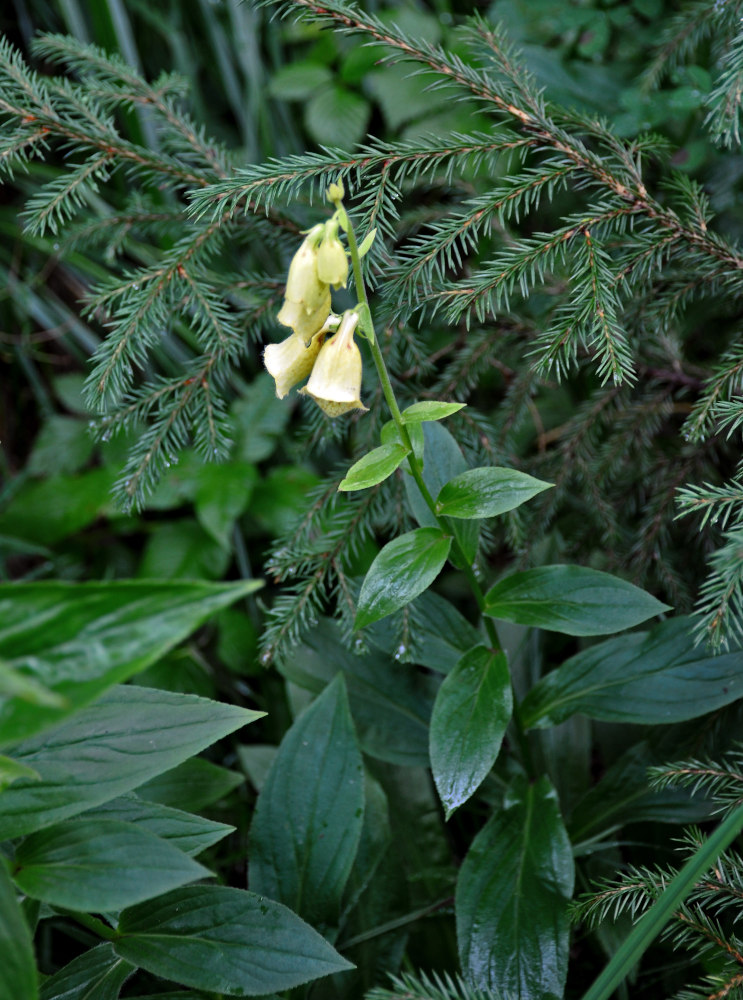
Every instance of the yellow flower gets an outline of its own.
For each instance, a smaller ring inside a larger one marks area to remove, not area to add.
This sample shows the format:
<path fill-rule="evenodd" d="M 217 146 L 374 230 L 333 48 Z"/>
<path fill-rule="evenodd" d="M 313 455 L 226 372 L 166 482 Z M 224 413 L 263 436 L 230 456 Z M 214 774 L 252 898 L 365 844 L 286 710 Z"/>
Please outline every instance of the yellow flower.
<path fill-rule="evenodd" d="M 287 395 L 292 386 L 304 380 L 310 373 L 317 358 L 324 339 L 324 333 L 320 333 L 311 339 L 309 346 L 305 345 L 303 337 L 296 332 L 280 343 L 267 345 L 264 351 L 264 361 L 266 368 L 275 381 L 277 398 L 281 399 Z"/>
<path fill-rule="evenodd" d="M 309 231 L 299 249 L 295 254 L 290 264 L 285 292 L 285 301 L 302 305 L 307 313 L 314 312 L 329 296 L 328 283 L 319 279 L 317 266 L 318 246 L 325 230 L 324 224 L 318 224 Z"/>
<path fill-rule="evenodd" d="M 326 282 L 337 290 L 341 287 L 345 287 L 347 282 L 349 266 L 346 252 L 338 236 L 338 220 L 331 220 L 325 224 L 324 235 L 317 251 L 317 272 L 320 280 Z"/>
<path fill-rule="evenodd" d="M 315 362 L 307 385 L 300 392 L 312 397 L 327 415 L 335 417 L 354 409 L 367 410 L 360 400 L 362 369 L 361 354 L 353 336 L 359 317 L 358 313 L 349 311 L 343 314 L 337 333 L 324 343 Z"/>
<path fill-rule="evenodd" d="M 285 300 L 277 316 L 278 321 L 284 325 L 289 327 L 308 345 L 317 332 L 321 329 L 328 319 L 331 309 L 331 296 L 329 286 L 325 285 L 325 295 L 314 309 L 308 311 L 304 303 Z"/>

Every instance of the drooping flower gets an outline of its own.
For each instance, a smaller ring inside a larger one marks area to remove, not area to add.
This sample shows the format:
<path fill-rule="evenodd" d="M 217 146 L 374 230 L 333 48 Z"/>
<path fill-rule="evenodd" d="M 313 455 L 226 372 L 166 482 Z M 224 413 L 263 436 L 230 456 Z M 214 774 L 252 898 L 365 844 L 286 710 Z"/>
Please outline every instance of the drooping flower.
<path fill-rule="evenodd" d="M 304 342 L 308 347 L 311 340 L 325 323 L 331 313 L 331 296 L 329 287 L 325 285 L 326 294 L 317 307 L 308 312 L 303 302 L 295 302 L 285 299 L 277 316 L 278 321 L 284 325 L 290 327 Z"/>
<path fill-rule="evenodd" d="M 264 351 L 264 362 L 266 368 L 275 381 L 276 394 L 279 399 L 284 398 L 292 387 L 306 378 L 310 374 L 323 342 L 325 334 L 319 334 L 311 339 L 309 346 L 305 345 L 304 338 L 295 332 L 280 343 L 267 345 Z"/>
<path fill-rule="evenodd" d="M 343 314 L 337 333 L 324 342 L 312 369 L 308 383 L 300 392 L 312 397 L 327 415 L 335 417 L 354 409 L 367 410 L 360 399 L 362 372 L 361 353 L 354 339 L 354 332 L 359 320 L 358 312 L 348 311 Z"/>
<path fill-rule="evenodd" d="M 325 230 L 324 224 L 320 223 L 313 227 L 306 235 L 304 240 L 290 263 L 284 297 L 286 301 L 304 305 L 306 312 L 314 312 L 329 294 L 328 284 L 319 278 L 317 264 L 318 248 Z"/>
<path fill-rule="evenodd" d="M 317 272 L 320 279 L 336 289 L 346 286 L 349 267 L 347 254 L 338 236 L 339 225 L 337 219 L 331 219 L 325 225 L 324 235 L 317 251 Z"/>

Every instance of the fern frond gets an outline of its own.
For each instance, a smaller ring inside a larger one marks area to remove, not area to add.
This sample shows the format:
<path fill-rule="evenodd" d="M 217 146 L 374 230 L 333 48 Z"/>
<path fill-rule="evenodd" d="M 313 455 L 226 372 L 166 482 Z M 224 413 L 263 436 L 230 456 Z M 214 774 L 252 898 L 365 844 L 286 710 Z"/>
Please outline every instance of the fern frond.
<path fill-rule="evenodd" d="M 397 976 L 391 976 L 391 987 L 377 986 L 365 994 L 365 1000 L 506 1000 L 493 991 L 474 987 L 459 976 L 453 978 L 448 974 L 431 973 L 430 975 L 422 972 L 416 973 L 404 972 Z"/>

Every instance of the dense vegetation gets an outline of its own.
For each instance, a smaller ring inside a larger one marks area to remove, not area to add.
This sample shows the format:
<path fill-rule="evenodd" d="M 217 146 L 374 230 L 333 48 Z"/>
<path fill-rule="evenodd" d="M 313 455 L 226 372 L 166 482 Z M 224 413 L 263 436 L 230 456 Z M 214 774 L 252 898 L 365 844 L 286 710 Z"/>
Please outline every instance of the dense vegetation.
<path fill-rule="evenodd" d="M 743 826 L 739 699 L 743 691 L 743 386 L 740 107 L 743 90 L 742 4 L 656 1 L 394 3 L 295 0 L 180 4 L 19 0 L 16 15 L 1 14 L 0 68 L 2 456 L 0 515 L 0 1000 L 253 996 L 471 998 L 743 997 L 743 863 L 731 845 Z"/>

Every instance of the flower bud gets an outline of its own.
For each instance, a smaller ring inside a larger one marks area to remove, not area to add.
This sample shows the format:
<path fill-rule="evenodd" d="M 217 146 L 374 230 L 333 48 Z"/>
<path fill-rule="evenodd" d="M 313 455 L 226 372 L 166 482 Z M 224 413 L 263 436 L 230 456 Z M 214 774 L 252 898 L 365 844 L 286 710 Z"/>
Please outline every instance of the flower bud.
<path fill-rule="evenodd" d="M 330 220 L 325 226 L 324 236 L 317 251 L 317 274 L 321 281 L 333 286 L 336 290 L 346 286 L 349 267 L 346 252 L 338 236 L 338 221 Z"/>
<path fill-rule="evenodd" d="M 324 339 L 324 334 L 320 334 L 311 339 L 309 346 L 305 346 L 304 338 L 294 333 L 280 343 L 267 345 L 264 351 L 264 362 L 266 368 L 275 381 L 277 398 L 281 399 L 287 395 L 292 386 L 304 380 L 310 373 L 317 358 Z"/>
<path fill-rule="evenodd" d="M 327 190 L 327 198 L 329 201 L 334 203 L 338 201 L 342 201 L 345 195 L 345 192 L 342 178 L 339 177 L 336 182 L 330 184 Z"/>
<path fill-rule="evenodd" d="M 318 224 L 310 230 L 290 264 L 285 293 L 285 299 L 290 302 L 303 303 L 307 312 L 314 311 L 325 298 L 328 292 L 327 283 L 319 279 L 317 265 L 318 245 L 324 232 L 324 224 Z"/>
<path fill-rule="evenodd" d="M 367 410 L 360 400 L 362 369 L 361 354 L 353 336 L 359 317 L 358 313 L 349 310 L 343 316 L 337 333 L 324 343 L 317 357 L 308 382 L 301 392 L 312 397 L 328 416 L 335 417 L 354 409 Z"/>

